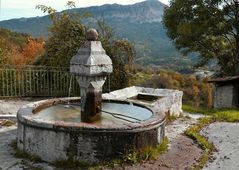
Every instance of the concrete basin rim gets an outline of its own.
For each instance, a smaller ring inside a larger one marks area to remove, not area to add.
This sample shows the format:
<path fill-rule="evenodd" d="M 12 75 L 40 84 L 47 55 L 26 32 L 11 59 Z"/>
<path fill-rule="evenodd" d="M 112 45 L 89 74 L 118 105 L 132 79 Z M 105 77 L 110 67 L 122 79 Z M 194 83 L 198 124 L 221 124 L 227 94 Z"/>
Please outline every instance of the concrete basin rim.
<path fill-rule="evenodd" d="M 160 126 L 165 123 L 166 119 L 166 115 L 163 113 L 154 112 L 151 108 L 147 107 L 147 106 L 132 102 L 134 105 L 145 108 L 151 111 L 152 112 L 152 116 L 148 119 L 139 123 L 130 123 L 132 124 L 124 123 L 126 124 L 121 126 L 115 127 L 108 127 L 92 126 L 88 124 L 81 122 L 80 123 L 68 122 L 66 123 L 62 121 L 40 121 L 32 118 L 28 116 L 34 114 L 33 110 L 47 102 L 51 103 L 53 104 L 48 105 L 48 107 L 53 105 L 55 104 L 59 104 L 63 102 L 73 101 L 77 101 L 81 98 L 77 98 L 73 97 L 75 98 L 63 98 L 51 99 L 43 100 L 26 105 L 19 109 L 17 116 L 18 123 L 20 123 L 26 126 L 36 127 L 37 128 L 50 130 L 55 131 L 65 131 L 70 132 L 70 131 L 74 132 L 76 131 L 88 133 L 86 132 L 103 132 L 101 133 L 110 132 L 138 132 L 153 129 Z M 129 103 L 128 101 L 122 100 L 111 100 L 109 101 L 114 102 Z M 102 101 L 108 101 L 108 99 L 104 100 Z"/>
<path fill-rule="evenodd" d="M 24 121 L 20 121 L 18 118 L 18 120 L 22 125 L 39 129 L 48 130 L 58 132 L 67 132 L 72 133 L 70 132 L 87 133 L 113 133 L 126 133 L 124 132 L 131 133 L 136 133 L 145 131 L 149 131 L 157 128 L 162 127 L 163 123 L 164 125 L 166 121 L 166 118 L 165 118 L 159 122 L 157 122 L 148 126 L 144 126 L 131 128 L 110 128 L 106 129 L 100 128 L 102 129 L 97 128 L 81 127 L 69 127 L 51 126 L 53 127 L 45 126 L 39 126 L 43 124 L 37 124 L 27 123 Z"/>

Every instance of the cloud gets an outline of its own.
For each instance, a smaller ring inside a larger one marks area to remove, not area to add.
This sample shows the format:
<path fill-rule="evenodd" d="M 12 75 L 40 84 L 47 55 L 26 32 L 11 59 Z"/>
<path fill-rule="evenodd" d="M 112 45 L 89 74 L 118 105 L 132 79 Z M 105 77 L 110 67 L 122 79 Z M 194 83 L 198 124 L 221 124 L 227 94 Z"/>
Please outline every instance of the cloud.
<path fill-rule="evenodd" d="M 47 5 L 48 6 L 52 6 L 56 8 L 63 7 L 64 7 L 64 3 L 65 5 L 67 1 L 59 0 L 2 0 L 2 8 L 5 9 L 3 8 L 10 9 L 35 9 L 35 6 L 39 4 Z"/>
<path fill-rule="evenodd" d="M 13 18 L 27 17 L 40 16 L 45 15 L 39 10 L 35 9 L 36 5 L 42 4 L 43 5 L 50 6 L 59 11 L 66 9 L 66 4 L 68 0 L 1 0 L 2 2 L 2 7 L 1 11 L 0 20 L 3 20 Z M 77 8 L 83 7 L 100 5 L 107 4 L 111 4 L 116 3 L 125 5 L 128 4 L 133 4 L 135 3 L 145 1 L 143 0 L 94 0 L 74 0 L 75 3 Z M 159 0 L 165 3 L 169 1 L 167 0 Z"/>

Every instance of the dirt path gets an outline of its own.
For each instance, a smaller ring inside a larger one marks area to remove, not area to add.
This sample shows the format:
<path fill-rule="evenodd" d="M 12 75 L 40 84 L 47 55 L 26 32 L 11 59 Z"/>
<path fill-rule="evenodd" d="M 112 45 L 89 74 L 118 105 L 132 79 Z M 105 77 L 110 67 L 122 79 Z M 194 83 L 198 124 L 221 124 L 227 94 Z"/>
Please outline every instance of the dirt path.
<path fill-rule="evenodd" d="M 232 170 L 239 169 L 239 123 L 232 123 L 218 122 L 210 125 L 202 130 L 202 134 L 208 137 L 210 142 L 211 140 L 214 144 L 218 150 L 218 152 L 214 153 L 213 157 L 214 157 L 212 161 L 203 169 L 206 170 L 216 170 L 220 169 L 225 170 Z"/>
<path fill-rule="evenodd" d="M 169 144 L 169 149 L 166 153 L 161 155 L 157 160 L 144 163 L 132 166 L 128 166 L 123 168 L 118 169 L 133 170 L 170 170 L 174 170 L 178 169 L 179 170 L 190 169 L 197 161 L 200 158 L 201 154 L 201 149 L 198 148 L 194 143 L 194 141 L 183 135 L 183 133 L 189 126 L 194 124 L 196 123 L 196 119 L 179 118 L 175 121 L 171 123 L 166 126 L 166 135 L 169 139 L 170 143 Z"/>
<path fill-rule="evenodd" d="M 176 170 L 176 169 L 180 170 L 191 169 L 191 168 L 197 161 L 200 157 L 201 153 L 201 149 L 194 145 L 192 140 L 182 135 L 179 135 L 175 140 L 171 142 L 171 146 L 170 150 L 166 153 L 160 156 L 160 158 L 154 161 L 147 162 L 145 163 L 132 166 L 129 166 L 121 169 L 130 170 Z"/>

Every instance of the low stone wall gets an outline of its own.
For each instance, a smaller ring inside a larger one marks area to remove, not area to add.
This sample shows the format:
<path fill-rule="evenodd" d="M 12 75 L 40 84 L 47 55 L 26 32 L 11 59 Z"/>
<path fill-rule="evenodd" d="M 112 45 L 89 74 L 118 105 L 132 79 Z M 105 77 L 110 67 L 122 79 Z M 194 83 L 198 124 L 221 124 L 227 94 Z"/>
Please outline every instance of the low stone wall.
<path fill-rule="evenodd" d="M 136 102 L 142 104 L 143 104 L 149 107 L 155 112 L 167 113 L 171 116 L 179 116 L 182 112 L 182 99 L 183 93 L 182 91 L 166 89 L 157 89 L 141 87 L 133 86 L 127 88 L 115 91 L 109 93 L 103 94 L 103 99 L 118 100 L 124 100 Z M 143 102 L 139 100 L 131 100 L 135 97 L 140 94 L 155 96 L 160 97 L 156 100 L 151 102 Z"/>

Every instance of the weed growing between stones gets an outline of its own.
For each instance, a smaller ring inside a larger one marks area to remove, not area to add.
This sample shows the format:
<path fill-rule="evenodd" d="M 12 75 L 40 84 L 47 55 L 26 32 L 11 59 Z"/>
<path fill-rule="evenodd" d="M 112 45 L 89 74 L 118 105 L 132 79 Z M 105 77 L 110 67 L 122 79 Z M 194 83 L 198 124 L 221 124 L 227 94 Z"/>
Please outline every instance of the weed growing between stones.
<path fill-rule="evenodd" d="M 178 117 L 173 115 L 169 116 L 167 116 L 167 123 L 170 123 L 175 121 Z"/>
<path fill-rule="evenodd" d="M 206 126 L 212 123 L 217 121 L 220 122 L 239 122 L 239 110 L 237 109 L 219 109 L 221 110 L 210 109 L 196 108 L 191 106 L 185 105 L 184 104 L 183 109 L 184 111 L 192 113 L 196 113 L 201 114 L 208 115 L 209 117 L 199 119 L 199 122 L 195 125 L 186 130 L 185 133 L 186 135 L 196 141 L 203 150 L 203 154 L 200 159 L 197 165 L 195 165 L 194 169 L 200 169 L 204 167 L 210 158 L 212 154 L 212 152 L 216 150 L 214 145 L 208 141 L 205 137 L 200 134 L 201 129 Z"/>
<path fill-rule="evenodd" d="M 197 165 L 195 165 L 193 169 L 201 169 L 206 165 L 208 161 L 211 157 L 214 150 L 215 151 L 216 150 L 215 146 L 207 140 L 207 138 L 201 135 L 200 132 L 202 128 L 216 121 L 215 120 L 215 119 L 214 119 L 210 117 L 206 118 L 202 118 L 198 120 L 200 121 L 195 125 L 191 127 L 185 131 L 185 135 L 186 135 L 198 143 L 198 145 L 202 148 L 203 152 L 202 155 L 199 160 Z"/>
<path fill-rule="evenodd" d="M 167 118 L 166 122 L 168 123 L 166 124 L 169 124 L 175 121 L 180 118 L 192 119 L 190 118 L 192 117 L 185 115 L 181 114 L 178 116 L 172 115 L 168 115 Z"/>
<path fill-rule="evenodd" d="M 146 147 L 144 150 L 140 151 L 135 151 L 130 153 L 123 157 L 123 163 L 132 163 L 132 164 L 140 162 L 144 162 L 150 160 L 156 160 L 161 154 L 166 152 L 168 149 L 168 145 L 169 141 L 167 137 L 165 137 L 161 143 L 158 146 L 154 147 Z"/>

